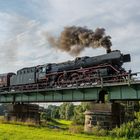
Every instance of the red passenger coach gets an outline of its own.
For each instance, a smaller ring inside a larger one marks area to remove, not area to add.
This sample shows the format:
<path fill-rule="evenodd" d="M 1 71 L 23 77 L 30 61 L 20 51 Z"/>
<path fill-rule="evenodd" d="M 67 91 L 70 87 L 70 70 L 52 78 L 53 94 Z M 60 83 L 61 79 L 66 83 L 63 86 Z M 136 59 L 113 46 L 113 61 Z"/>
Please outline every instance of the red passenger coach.
<path fill-rule="evenodd" d="M 0 74 L 0 88 L 5 87 L 9 87 L 10 85 L 10 78 L 12 75 L 16 75 L 13 73 L 7 73 L 3 74 Z"/>

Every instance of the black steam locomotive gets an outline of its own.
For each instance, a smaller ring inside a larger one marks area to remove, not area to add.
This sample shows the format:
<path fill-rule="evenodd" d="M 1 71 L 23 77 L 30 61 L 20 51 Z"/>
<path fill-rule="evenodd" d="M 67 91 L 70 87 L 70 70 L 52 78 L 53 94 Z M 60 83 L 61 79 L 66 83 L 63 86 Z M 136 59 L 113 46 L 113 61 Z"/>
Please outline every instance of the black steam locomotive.
<path fill-rule="evenodd" d="M 125 77 L 125 79 L 128 75 L 128 71 L 127 73 L 124 68 L 122 68 L 123 63 L 128 62 L 130 62 L 130 54 L 123 55 L 119 50 L 115 50 L 103 55 L 92 57 L 79 57 L 72 61 L 69 61 L 61 63 L 53 63 L 32 67 L 28 67 L 18 70 L 16 74 L 14 73 L 0 74 L 0 91 L 15 90 L 32 90 L 38 88 L 42 89 L 45 88 L 50 88 L 68 86 L 72 86 L 77 85 L 79 86 L 83 84 L 95 84 L 101 83 L 102 79 L 105 82 L 118 82 L 124 79 L 121 79 Z"/>

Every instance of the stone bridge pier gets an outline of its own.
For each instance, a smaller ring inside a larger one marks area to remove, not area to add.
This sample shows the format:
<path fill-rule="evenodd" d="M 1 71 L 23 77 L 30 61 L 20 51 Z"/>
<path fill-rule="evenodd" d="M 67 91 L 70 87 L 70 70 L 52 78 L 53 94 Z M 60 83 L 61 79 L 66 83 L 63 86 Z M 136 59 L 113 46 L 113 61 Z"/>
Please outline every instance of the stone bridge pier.
<path fill-rule="evenodd" d="M 100 127 L 98 128 L 110 129 L 120 125 L 122 122 L 124 118 L 124 111 L 120 104 L 118 103 L 90 103 L 91 105 L 90 110 L 87 110 L 85 113 L 85 126 L 84 128 L 86 132 L 92 132 L 92 128 L 95 126 Z"/>
<path fill-rule="evenodd" d="M 16 104 L 8 104 L 7 107 L 5 114 L 5 118 L 7 121 L 11 121 L 26 122 L 30 122 L 38 124 L 40 121 L 40 112 L 39 105 L 35 104 L 28 104 L 18 103 Z"/>
<path fill-rule="evenodd" d="M 119 127 L 122 123 L 130 121 L 134 119 L 134 113 L 135 111 L 139 111 L 139 102 L 137 101 L 126 101 L 122 102 L 118 101 L 119 102 L 109 103 L 99 103 L 91 102 L 90 105 L 89 110 L 88 110 L 84 113 L 85 115 L 85 124 L 84 128 L 85 132 L 89 132 L 89 133 L 93 131 L 93 127 L 97 127 L 105 129 L 111 129 L 117 126 Z"/>

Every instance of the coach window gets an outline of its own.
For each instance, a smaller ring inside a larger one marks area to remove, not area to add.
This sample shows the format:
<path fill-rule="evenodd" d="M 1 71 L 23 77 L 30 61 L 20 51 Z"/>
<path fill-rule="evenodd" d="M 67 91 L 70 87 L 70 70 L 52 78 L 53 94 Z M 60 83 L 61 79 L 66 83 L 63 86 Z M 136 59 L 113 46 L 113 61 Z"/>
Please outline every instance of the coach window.
<path fill-rule="evenodd" d="M 44 73 L 46 72 L 46 68 L 44 66 L 42 69 L 43 74 Z"/>

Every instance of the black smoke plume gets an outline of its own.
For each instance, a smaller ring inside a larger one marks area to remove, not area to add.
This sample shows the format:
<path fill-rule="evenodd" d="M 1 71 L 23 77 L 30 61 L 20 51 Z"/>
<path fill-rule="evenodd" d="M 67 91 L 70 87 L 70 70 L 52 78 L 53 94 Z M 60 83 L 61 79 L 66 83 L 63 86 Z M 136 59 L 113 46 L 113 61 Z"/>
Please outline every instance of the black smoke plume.
<path fill-rule="evenodd" d="M 85 27 L 80 27 L 73 26 L 69 27 L 66 27 L 65 26 L 64 31 L 61 32 L 60 37 L 56 38 L 47 34 L 47 39 L 51 46 L 52 46 L 63 51 L 67 52 L 72 55 L 76 56 L 87 47 L 97 48 L 102 47 L 104 47 L 109 53 L 111 50 L 111 48 L 110 48 L 112 44 L 110 39 L 112 38 L 110 36 L 105 36 L 105 29 L 103 28 L 98 28 L 94 31 Z"/>

